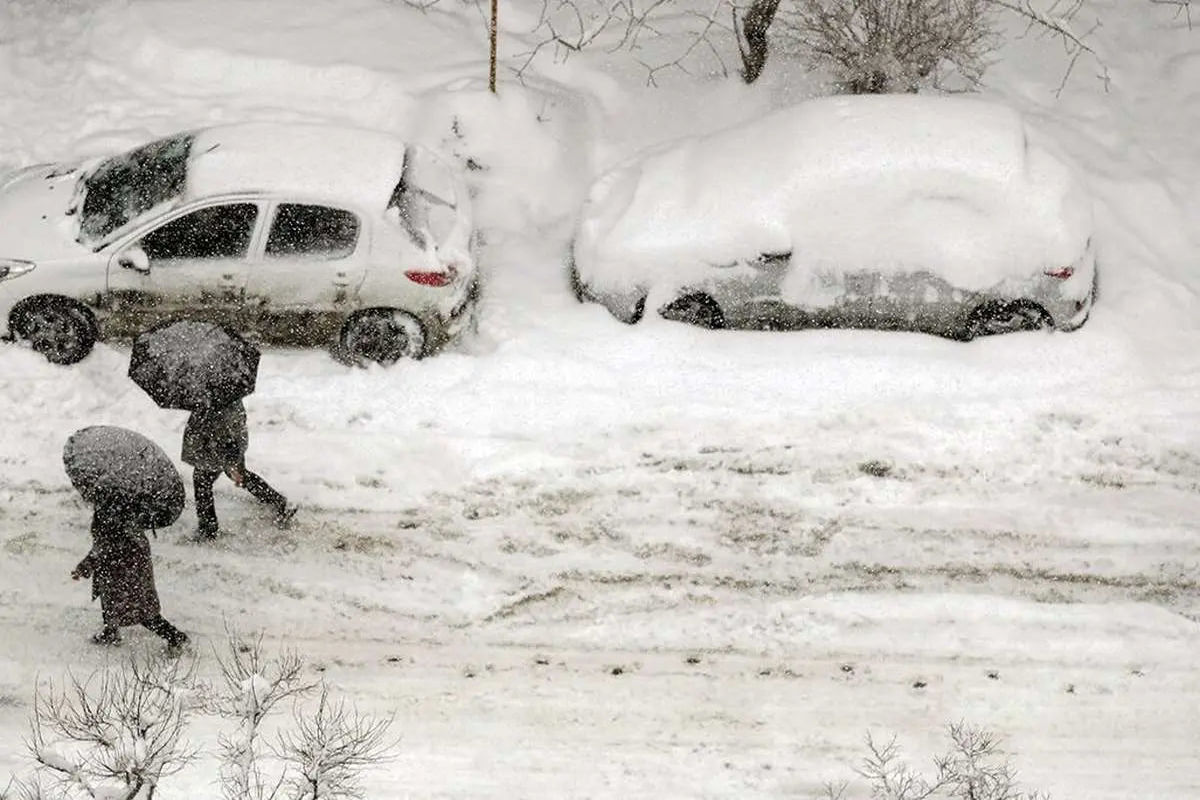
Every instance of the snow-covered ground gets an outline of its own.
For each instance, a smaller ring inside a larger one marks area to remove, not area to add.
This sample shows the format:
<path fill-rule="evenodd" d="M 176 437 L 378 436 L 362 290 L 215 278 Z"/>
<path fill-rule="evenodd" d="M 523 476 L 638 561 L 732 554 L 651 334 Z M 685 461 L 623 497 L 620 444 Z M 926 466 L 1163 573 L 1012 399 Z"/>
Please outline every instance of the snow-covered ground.
<path fill-rule="evenodd" d="M 321 352 L 268 350 L 252 397 L 250 465 L 304 506 L 291 531 L 277 532 L 251 500 L 222 482 L 216 502 L 228 535 L 213 547 L 187 543 L 196 521 L 191 511 L 153 543 L 164 612 L 207 649 L 229 623 L 296 646 L 363 710 L 396 713 L 399 757 L 369 777 L 373 797 L 814 797 L 824 780 L 850 777 L 867 730 L 896 734 L 918 759 L 941 748 L 944 724 L 963 719 L 1001 732 L 1025 783 L 1061 798 L 1193 800 L 1200 785 L 1200 327 L 1200 36 L 1169 8 L 1128 0 L 1095 0 L 1104 24 L 1089 39 L 1108 69 L 1107 87 L 1085 56 L 1057 98 L 1064 60 L 1053 42 L 1013 38 L 989 73 L 989 95 L 1015 104 L 1084 165 L 1098 201 L 1101 295 L 1089 324 L 1074 334 L 1021 334 L 962 344 L 920 335 L 865 332 L 717 333 L 651 319 L 631 328 L 570 297 L 560 259 L 590 177 L 648 143 L 725 126 L 820 90 L 815 81 L 775 60 L 758 86 L 680 74 L 648 90 L 636 69 L 606 69 L 599 55 L 536 61 L 523 85 L 505 75 L 498 99 L 486 94 L 485 27 L 477 8 L 445 1 L 424 13 L 386 0 L 10 0 L 0 7 L 0 166 L 100 153 L 203 122 L 241 119 L 338 120 L 394 131 L 474 160 L 488 280 L 479 334 L 451 353 L 385 370 L 346 369 Z M 0 349 L 0 773 L 25 770 L 22 740 L 35 678 L 99 667 L 106 656 L 86 642 L 100 615 L 68 572 L 88 548 L 88 512 L 61 471 L 61 445 L 74 429 L 99 422 L 135 427 L 175 454 L 185 417 L 159 409 L 125 377 L 127 350 L 102 344 L 85 362 L 64 370 L 16 347 Z M 208 754 L 159 792 L 165 798 L 217 796 Z M 517 66 L 539 4 L 518 2 L 503 26 L 506 63 Z"/>

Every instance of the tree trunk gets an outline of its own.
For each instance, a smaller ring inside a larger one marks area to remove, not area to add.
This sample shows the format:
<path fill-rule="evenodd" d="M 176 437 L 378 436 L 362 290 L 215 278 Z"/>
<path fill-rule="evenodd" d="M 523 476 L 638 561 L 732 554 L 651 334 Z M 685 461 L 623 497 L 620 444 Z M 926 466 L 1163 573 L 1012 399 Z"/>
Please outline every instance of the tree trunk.
<path fill-rule="evenodd" d="M 755 82 L 760 75 L 767 59 L 768 53 L 767 33 L 777 12 L 781 0 L 754 0 L 743 16 L 739 26 L 735 18 L 735 30 L 737 34 L 739 49 L 743 65 L 742 78 L 748 84 Z"/>
<path fill-rule="evenodd" d="M 498 0 L 491 0 L 490 9 L 489 34 L 489 89 L 494 95 L 497 91 L 496 83 L 497 77 L 497 43 L 498 31 L 497 26 Z"/>
<path fill-rule="evenodd" d="M 888 76 L 881 70 L 874 70 L 868 74 L 853 78 L 845 84 L 848 94 L 881 94 L 889 92 L 890 84 Z"/>

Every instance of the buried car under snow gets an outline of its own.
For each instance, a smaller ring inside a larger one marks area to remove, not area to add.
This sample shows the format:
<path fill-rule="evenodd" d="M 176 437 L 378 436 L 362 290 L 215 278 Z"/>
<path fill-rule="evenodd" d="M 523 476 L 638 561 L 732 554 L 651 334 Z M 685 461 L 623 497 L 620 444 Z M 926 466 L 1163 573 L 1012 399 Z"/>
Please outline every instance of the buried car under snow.
<path fill-rule="evenodd" d="M 1074 168 L 1012 110 L 976 99 L 908 96 L 839 97 L 813 100 L 710 136 L 671 143 L 615 168 L 595 181 L 584 207 L 571 254 L 571 280 L 579 299 L 599 302 L 621 321 L 636 323 L 648 306 L 666 317 L 714 328 L 854 327 L 915 330 L 957 338 L 1039 327 L 1070 330 L 1084 324 L 1092 305 L 1095 281 L 1091 201 Z"/>
<path fill-rule="evenodd" d="M 54 363 L 73 363 L 88 355 L 96 338 L 129 336 L 171 317 L 213 320 L 281 343 L 330 344 L 357 361 L 392 362 L 403 357 L 421 357 L 457 336 L 472 318 L 477 288 L 469 202 L 461 174 L 435 154 L 382 133 L 330 126 L 247 123 L 180 133 L 121 154 L 80 165 L 31 166 L 0 180 L 0 323 L 7 322 L 8 337 L 28 343 Z"/>

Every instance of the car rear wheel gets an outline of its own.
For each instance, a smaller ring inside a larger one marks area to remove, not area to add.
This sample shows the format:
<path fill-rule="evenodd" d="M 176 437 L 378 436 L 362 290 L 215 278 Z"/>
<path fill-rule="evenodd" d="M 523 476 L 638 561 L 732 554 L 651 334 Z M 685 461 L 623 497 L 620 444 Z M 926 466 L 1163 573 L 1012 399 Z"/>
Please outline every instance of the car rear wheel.
<path fill-rule="evenodd" d="M 10 327 L 17 340 L 27 342 L 32 349 L 45 357 L 49 362 L 62 365 L 78 363 L 92 351 L 98 334 L 96 322 L 88 310 L 70 301 L 48 299 L 37 301 L 16 309 L 12 315 Z"/>
<path fill-rule="evenodd" d="M 707 294 L 694 293 L 679 298 L 667 305 L 660 311 L 660 315 L 665 319 L 687 323 L 710 329 L 719 329 L 725 326 L 724 314 L 718 304 Z"/>
<path fill-rule="evenodd" d="M 406 358 L 418 359 L 424 355 L 426 342 L 426 333 L 420 321 L 414 315 L 395 309 L 371 309 L 356 314 L 346 322 L 341 335 L 341 345 L 347 357 L 353 364 L 364 365 L 371 362 L 387 366 Z"/>
<path fill-rule="evenodd" d="M 1013 300 L 1011 301 L 988 301 L 975 308 L 969 316 L 965 327 L 964 338 L 970 340 L 978 337 L 1046 328 L 1053 324 L 1049 315 L 1042 307 L 1028 300 Z"/>

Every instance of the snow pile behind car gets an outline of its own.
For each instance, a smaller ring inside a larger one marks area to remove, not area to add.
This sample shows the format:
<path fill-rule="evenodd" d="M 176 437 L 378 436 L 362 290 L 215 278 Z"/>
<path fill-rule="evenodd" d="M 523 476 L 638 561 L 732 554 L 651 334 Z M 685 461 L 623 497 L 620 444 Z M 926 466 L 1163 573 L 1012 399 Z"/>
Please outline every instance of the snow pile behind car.
<path fill-rule="evenodd" d="M 648 280 L 679 285 L 702 279 L 706 270 L 772 254 L 791 253 L 794 268 L 789 291 L 804 294 L 816 273 L 868 269 L 887 274 L 922 269 L 953 278 L 952 283 L 966 289 L 982 289 L 1040 268 L 1052 269 L 1073 264 L 1085 252 L 1092 225 L 1091 203 L 1074 169 L 1012 110 L 992 103 L 951 97 L 875 96 L 828 98 L 807 102 L 704 138 L 685 139 L 618 166 L 595 182 L 584 210 L 574 253 L 580 277 L 596 290 L 626 289 Z M 1090 289 L 1090 274 L 1079 282 L 1083 295 Z"/>

